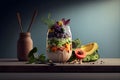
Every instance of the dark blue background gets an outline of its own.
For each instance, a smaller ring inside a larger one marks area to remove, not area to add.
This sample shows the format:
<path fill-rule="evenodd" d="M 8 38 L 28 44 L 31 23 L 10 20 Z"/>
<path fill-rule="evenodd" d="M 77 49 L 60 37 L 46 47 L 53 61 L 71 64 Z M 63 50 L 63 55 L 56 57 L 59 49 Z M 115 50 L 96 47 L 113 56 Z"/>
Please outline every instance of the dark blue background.
<path fill-rule="evenodd" d="M 99 45 L 99 52 L 101 56 L 101 57 L 108 58 L 119 58 L 120 56 L 120 37 L 119 33 L 120 29 L 120 1 L 118 0 L 99 0 L 101 1 L 93 0 L 45 0 L 1 0 L 0 3 L 0 36 L 1 34 L 0 41 L 0 58 L 16 58 L 17 53 L 16 52 L 17 48 L 16 47 L 19 34 L 20 31 L 17 19 L 16 14 L 17 11 L 21 13 L 22 19 L 22 23 L 24 30 L 25 31 L 26 31 L 30 22 L 34 9 L 37 8 L 39 12 L 34 23 L 33 23 L 31 32 L 33 41 L 34 42 L 34 46 L 38 47 L 38 53 L 44 53 L 45 55 L 46 45 L 46 38 L 47 26 L 42 23 L 41 20 L 42 17 L 47 17 L 48 13 L 51 13 L 53 19 L 58 20 L 62 18 L 71 19 L 71 23 L 70 23 L 72 35 L 73 35 L 73 39 L 79 38 L 82 42 L 82 44 L 86 44 L 90 42 L 97 42 Z"/>

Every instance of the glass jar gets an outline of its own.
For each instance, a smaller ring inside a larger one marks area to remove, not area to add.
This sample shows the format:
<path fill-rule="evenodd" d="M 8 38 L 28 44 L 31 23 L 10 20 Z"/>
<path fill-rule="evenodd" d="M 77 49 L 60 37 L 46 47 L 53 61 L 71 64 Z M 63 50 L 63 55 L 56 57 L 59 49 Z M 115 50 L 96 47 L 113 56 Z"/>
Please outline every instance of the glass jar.
<path fill-rule="evenodd" d="M 33 48 L 33 41 L 32 41 L 30 32 L 25 32 L 27 33 L 21 33 L 19 34 L 19 38 L 17 42 L 17 57 L 19 61 L 27 61 L 28 59 L 28 54 Z"/>
<path fill-rule="evenodd" d="M 60 24 L 56 26 L 56 24 L 54 25 L 50 28 L 48 29 L 47 36 L 46 44 L 47 52 L 48 59 L 52 60 L 54 62 L 64 62 L 68 61 L 71 56 L 72 52 L 72 36 L 70 28 L 70 26 L 66 25 L 62 25 L 64 24 L 60 25 Z"/>

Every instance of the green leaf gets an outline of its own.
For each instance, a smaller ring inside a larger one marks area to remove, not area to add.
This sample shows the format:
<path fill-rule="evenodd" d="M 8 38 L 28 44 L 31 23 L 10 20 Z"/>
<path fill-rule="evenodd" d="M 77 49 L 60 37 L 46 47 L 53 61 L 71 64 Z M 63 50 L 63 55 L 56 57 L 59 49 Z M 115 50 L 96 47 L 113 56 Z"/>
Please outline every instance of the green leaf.
<path fill-rule="evenodd" d="M 28 57 L 28 63 L 26 64 L 37 63 L 46 63 L 47 62 L 46 58 L 47 57 L 43 54 L 38 55 L 36 52 L 37 52 L 37 47 L 35 47 L 29 52 Z"/>
<path fill-rule="evenodd" d="M 70 62 L 74 60 L 77 59 L 74 51 L 72 51 L 72 54 L 69 60 L 67 61 Z"/>
<path fill-rule="evenodd" d="M 34 53 L 38 52 L 37 51 L 37 47 L 35 47 L 29 52 L 28 57 L 28 64 L 30 64 L 36 61 L 37 60 L 34 56 Z"/>
<path fill-rule="evenodd" d="M 37 59 L 33 56 L 31 56 L 31 58 L 30 56 L 27 64 L 31 64 L 37 61 Z"/>
<path fill-rule="evenodd" d="M 51 19 L 51 14 L 49 12 L 48 17 L 49 18 L 43 18 L 41 19 L 43 23 L 47 25 L 49 29 L 50 28 L 55 24 L 55 21 Z"/>
<path fill-rule="evenodd" d="M 49 13 L 48 15 L 48 19 L 50 19 L 51 18 L 51 14 Z"/>
<path fill-rule="evenodd" d="M 40 54 L 38 60 L 42 63 L 46 63 L 46 58 L 44 54 Z"/>
<path fill-rule="evenodd" d="M 37 52 L 37 47 L 35 47 L 29 52 L 28 57 L 28 58 L 35 55 L 32 55 Z"/>
<path fill-rule="evenodd" d="M 81 42 L 79 38 L 76 38 L 78 39 L 72 40 L 72 48 L 74 49 L 82 47 L 81 46 Z"/>

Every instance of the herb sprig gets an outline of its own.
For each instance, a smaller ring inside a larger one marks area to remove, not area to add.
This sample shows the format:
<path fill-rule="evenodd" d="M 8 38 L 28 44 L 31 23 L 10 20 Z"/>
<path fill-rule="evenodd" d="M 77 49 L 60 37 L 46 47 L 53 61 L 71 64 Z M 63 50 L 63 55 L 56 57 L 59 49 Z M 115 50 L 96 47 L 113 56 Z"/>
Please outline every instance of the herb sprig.
<path fill-rule="evenodd" d="M 42 22 L 48 26 L 48 28 L 51 28 L 55 23 L 56 22 L 52 19 L 51 18 L 51 14 L 49 13 L 47 18 L 42 18 Z"/>
<path fill-rule="evenodd" d="M 39 63 L 45 63 L 49 60 L 47 60 L 45 55 L 43 54 L 39 54 L 41 55 L 37 54 L 38 49 L 36 48 L 38 47 L 35 47 L 29 52 L 28 57 L 28 63 L 26 64 Z"/>

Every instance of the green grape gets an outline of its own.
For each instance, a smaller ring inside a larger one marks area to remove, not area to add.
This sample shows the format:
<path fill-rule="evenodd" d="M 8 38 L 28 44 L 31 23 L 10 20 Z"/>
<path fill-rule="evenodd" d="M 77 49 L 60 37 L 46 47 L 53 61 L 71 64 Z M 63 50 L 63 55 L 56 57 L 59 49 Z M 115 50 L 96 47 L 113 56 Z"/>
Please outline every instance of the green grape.
<path fill-rule="evenodd" d="M 89 55 L 87 56 L 83 59 L 83 62 L 88 62 L 92 59 L 91 58 Z"/>

